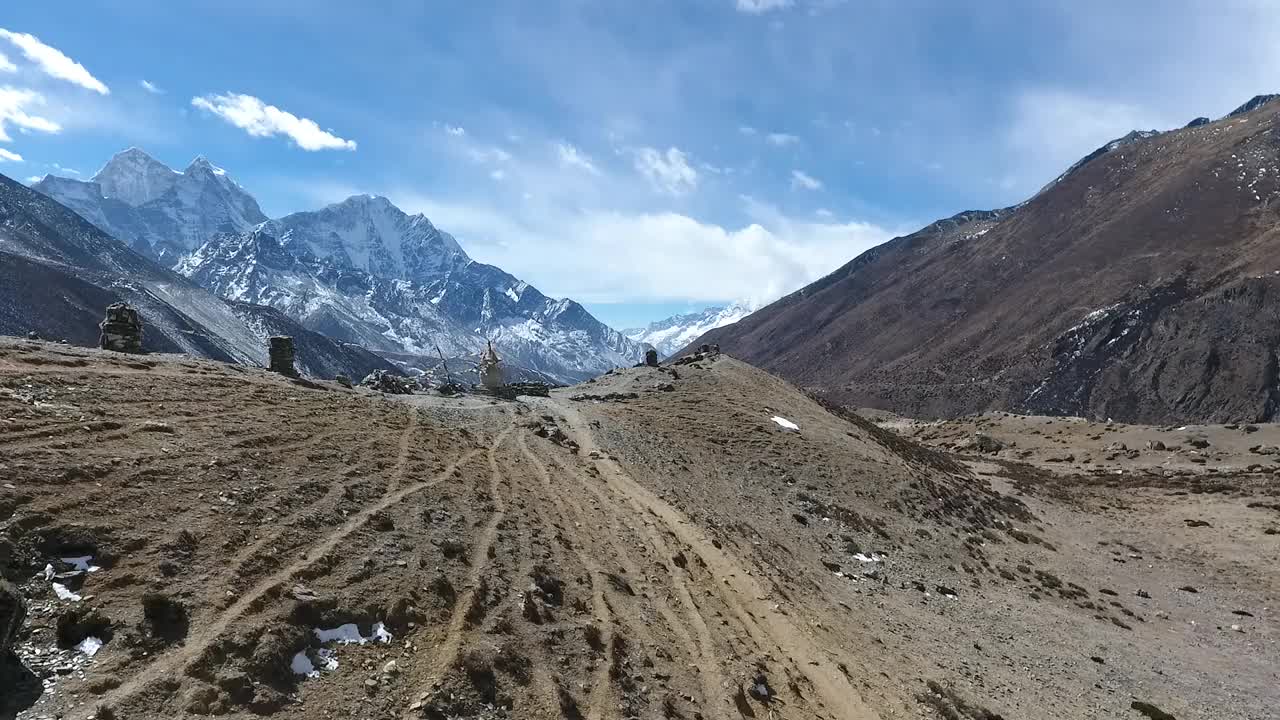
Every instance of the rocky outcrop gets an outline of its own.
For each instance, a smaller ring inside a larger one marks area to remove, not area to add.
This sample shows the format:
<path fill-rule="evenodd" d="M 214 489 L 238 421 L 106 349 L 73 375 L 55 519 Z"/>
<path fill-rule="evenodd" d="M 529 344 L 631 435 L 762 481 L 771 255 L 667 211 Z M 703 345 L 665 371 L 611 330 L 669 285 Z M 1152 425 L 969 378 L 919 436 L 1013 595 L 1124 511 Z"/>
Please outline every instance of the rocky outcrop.
<path fill-rule="evenodd" d="M 0 579 L 0 663 L 8 657 L 26 615 L 26 607 L 24 599 L 15 587 L 4 579 Z"/>
<path fill-rule="evenodd" d="M 417 389 L 417 383 L 407 378 L 380 370 L 375 370 L 361 381 L 360 385 L 387 394 L 413 394 Z"/>

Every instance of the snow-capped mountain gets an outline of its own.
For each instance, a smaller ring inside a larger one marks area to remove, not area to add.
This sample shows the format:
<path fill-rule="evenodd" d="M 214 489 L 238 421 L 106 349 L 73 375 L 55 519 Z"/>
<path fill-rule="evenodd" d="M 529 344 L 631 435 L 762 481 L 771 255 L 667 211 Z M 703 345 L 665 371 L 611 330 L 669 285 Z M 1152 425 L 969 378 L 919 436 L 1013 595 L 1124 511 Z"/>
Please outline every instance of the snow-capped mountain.
<path fill-rule="evenodd" d="M 88 182 L 49 176 L 32 186 L 67 205 L 89 221 L 228 300 L 274 308 L 314 331 L 380 352 L 434 355 L 436 344 L 450 357 L 478 353 L 490 339 L 509 363 L 571 383 L 640 360 L 644 347 L 601 323 L 573 300 L 549 298 L 501 269 L 473 261 L 452 236 L 436 228 L 424 215 L 407 215 L 385 198 L 360 194 L 324 208 L 268 221 L 253 198 L 223 171 L 201 157 L 180 173 L 135 148 L 118 154 Z"/>
<path fill-rule="evenodd" d="M 32 187 L 69 207 L 104 231 L 143 253 L 159 259 L 165 265 L 173 266 L 185 255 L 201 245 L 215 233 L 245 231 L 267 220 L 253 197 L 231 179 L 224 170 L 213 165 L 203 156 L 195 158 L 184 171 L 176 172 L 136 147 L 117 154 L 87 182 L 48 175 Z"/>
<path fill-rule="evenodd" d="M 328 378 L 340 373 L 360 377 L 374 369 L 394 370 L 393 364 L 359 347 L 339 343 L 306 328 L 273 308 L 230 302 L 124 245 L 67 207 L 0 174 L 0 334 L 24 334 L 28 331 L 80 345 L 95 345 L 105 307 L 114 302 L 125 300 L 139 309 L 145 324 L 143 343 L 147 351 L 176 352 L 223 361 L 264 365 L 267 361 L 267 337 L 276 333 L 294 336 L 297 367 L 305 374 Z"/>
<path fill-rule="evenodd" d="M 710 307 L 698 312 L 679 314 L 650 324 L 646 327 L 624 330 L 623 334 L 634 341 L 652 345 L 662 357 L 669 357 L 708 331 L 734 323 L 744 318 L 754 311 L 755 307 L 746 303 L 735 303 L 730 305 Z"/>
<path fill-rule="evenodd" d="M 364 270 L 378 277 L 422 281 L 430 281 L 471 261 L 453 237 L 440 231 L 422 214 L 409 216 L 384 197 L 359 195 L 317 211 L 296 213 L 270 222 L 268 228 L 286 250 L 299 257 L 316 257 L 338 267 Z"/>
<path fill-rule="evenodd" d="M 308 253 L 304 246 L 296 255 L 270 232 L 281 225 L 272 221 L 250 232 L 218 235 L 182 261 L 176 270 L 221 296 L 237 301 L 275 307 L 312 330 L 380 352 L 435 356 L 437 346 L 447 357 L 477 354 L 490 339 L 509 363 L 569 383 L 636 361 L 644 349 L 596 320 L 573 300 L 554 300 L 497 268 L 472 261 L 453 243 L 457 255 L 444 266 L 452 268 L 422 280 L 385 277 Z M 346 207 L 353 213 L 363 213 L 362 202 L 347 202 L 320 212 Z"/>

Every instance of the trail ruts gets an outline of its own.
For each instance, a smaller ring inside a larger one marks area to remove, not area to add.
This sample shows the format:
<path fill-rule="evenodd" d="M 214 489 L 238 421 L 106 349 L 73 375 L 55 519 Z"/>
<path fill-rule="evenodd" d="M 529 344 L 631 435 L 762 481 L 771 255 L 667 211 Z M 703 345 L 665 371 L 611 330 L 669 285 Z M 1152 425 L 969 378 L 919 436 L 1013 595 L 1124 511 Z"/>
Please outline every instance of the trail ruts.
<path fill-rule="evenodd" d="M 467 628 L 467 615 L 479 589 L 482 576 L 489 566 L 490 556 L 499 525 L 505 517 L 506 505 L 499 487 L 501 474 L 496 457 L 497 450 L 514 429 L 509 427 L 497 436 L 487 453 L 490 470 L 489 489 L 495 510 L 481 532 L 469 558 L 469 570 L 464 591 L 455 599 L 445 637 L 440 642 L 425 669 L 427 686 L 414 693 L 413 698 L 432 691 L 435 684 L 441 680 L 457 660 Z"/>
<path fill-rule="evenodd" d="M 644 510 L 650 511 L 677 538 L 702 559 L 711 575 L 722 579 L 735 597 L 726 599 L 726 605 L 741 604 L 767 634 L 770 645 L 776 646 L 784 657 L 790 657 L 808 679 L 825 711 L 832 717 L 841 720 L 865 720 L 878 717 L 862 700 L 857 691 L 837 668 L 831 654 L 817 646 L 811 637 L 796 627 L 787 616 L 774 609 L 766 599 L 768 594 L 729 553 L 715 547 L 703 531 L 680 511 L 631 478 L 618 463 L 601 453 L 601 459 L 595 462 L 603 480 L 612 488 Z M 566 431 L 579 445 L 584 456 L 600 450 L 577 408 L 551 400 L 550 404 L 566 419 Z"/>
<path fill-rule="evenodd" d="M 232 605 L 220 613 L 214 621 L 193 634 L 182 647 L 158 658 L 118 688 L 102 697 L 101 705 L 109 707 L 119 704 L 166 674 L 189 666 L 238 619 L 247 614 L 257 601 L 277 586 L 290 582 L 294 577 L 314 564 L 369 521 L 373 515 L 389 508 L 409 496 L 440 483 L 454 473 L 456 469 L 479 454 L 480 450 L 471 450 L 464 453 L 431 479 L 413 484 L 382 496 L 379 500 L 350 517 L 346 523 L 326 535 L 309 549 L 304 557 L 259 582 L 246 592 Z M 397 468 L 402 472 L 407 464 L 400 463 Z"/>

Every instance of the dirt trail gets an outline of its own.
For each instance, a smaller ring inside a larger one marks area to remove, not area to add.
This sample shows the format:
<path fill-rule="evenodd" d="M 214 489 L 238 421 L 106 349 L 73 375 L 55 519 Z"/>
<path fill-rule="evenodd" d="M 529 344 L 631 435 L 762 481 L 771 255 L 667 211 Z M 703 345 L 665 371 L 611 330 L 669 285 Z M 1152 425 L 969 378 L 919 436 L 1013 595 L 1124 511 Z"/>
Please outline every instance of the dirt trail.
<path fill-rule="evenodd" d="M 628 476 L 618 463 L 603 454 L 578 410 L 569 403 L 550 400 L 545 404 L 567 420 L 566 433 L 576 441 L 585 455 L 600 454 L 595 466 L 601 469 L 603 479 L 614 489 L 661 520 L 666 527 L 704 561 L 714 577 L 720 578 L 736 597 L 730 600 L 744 605 L 752 618 L 762 621 L 771 644 L 779 648 L 784 656 L 793 660 L 821 696 L 826 712 L 842 720 L 867 720 L 879 716 L 865 705 L 857 691 L 837 668 L 832 654 L 820 648 L 809 635 L 798 629 L 776 604 L 768 602 L 769 595 L 740 564 L 719 548 L 678 510 Z"/>
<path fill-rule="evenodd" d="M 153 681 L 188 667 L 237 620 L 250 613 L 256 603 L 274 589 L 288 583 L 334 549 L 345 539 L 367 523 L 377 513 L 385 510 L 414 494 L 438 484 L 452 475 L 460 467 L 477 455 L 480 451 L 468 451 L 452 462 L 435 477 L 389 493 L 377 502 L 352 515 L 348 521 L 309 548 L 303 558 L 289 565 L 258 583 L 194 636 L 188 638 L 182 647 L 154 661 L 139 673 L 102 698 L 102 705 L 110 706 L 123 701 L 146 688 Z M 408 444 L 400 446 L 396 469 L 396 473 L 403 473 L 407 466 Z M 415 413 L 406 432 L 406 437 L 417 426 Z"/>

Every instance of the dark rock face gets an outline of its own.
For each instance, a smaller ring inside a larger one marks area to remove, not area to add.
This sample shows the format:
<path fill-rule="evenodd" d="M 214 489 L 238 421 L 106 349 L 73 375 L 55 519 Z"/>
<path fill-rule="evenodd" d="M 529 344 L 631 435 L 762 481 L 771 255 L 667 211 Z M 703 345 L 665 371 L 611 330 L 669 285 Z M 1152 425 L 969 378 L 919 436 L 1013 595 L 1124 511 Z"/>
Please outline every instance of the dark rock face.
<path fill-rule="evenodd" d="M 0 579 L 0 662 L 4 662 L 10 652 L 26 614 L 26 607 L 25 602 L 18 590 L 6 580 Z"/>
<path fill-rule="evenodd" d="M 1256 421 L 1280 419 L 1280 364 L 1274 350 L 1280 342 L 1280 275 L 1274 274 L 1280 234 L 1280 101 L 1264 99 L 1247 103 L 1239 115 L 1170 132 L 1133 134 L 1102 147 L 1024 204 L 1001 211 L 964 213 L 868 251 L 828 276 L 730 326 L 711 331 L 689 347 L 719 342 L 725 351 L 845 405 L 882 408 L 917 417 L 948 417 L 994 409 L 1105 418 L 1144 423 Z"/>
<path fill-rule="evenodd" d="M 105 319 L 100 325 L 99 347 L 106 350 L 136 354 L 142 352 L 143 328 L 141 319 L 136 309 L 126 303 L 118 302 L 107 307 Z"/>

